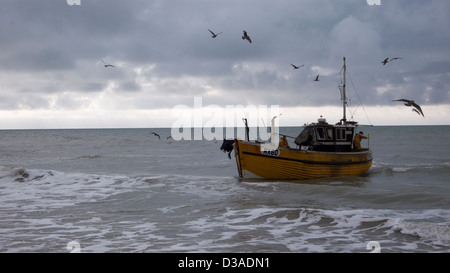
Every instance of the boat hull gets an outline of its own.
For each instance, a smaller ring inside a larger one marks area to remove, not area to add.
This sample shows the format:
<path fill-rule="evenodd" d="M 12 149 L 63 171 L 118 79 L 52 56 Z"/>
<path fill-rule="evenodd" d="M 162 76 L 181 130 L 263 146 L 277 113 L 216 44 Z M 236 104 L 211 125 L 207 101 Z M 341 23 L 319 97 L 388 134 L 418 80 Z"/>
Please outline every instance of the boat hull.
<path fill-rule="evenodd" d="M 372 152 L 368 149 L 362 151 L 352 152 L 322 152 L 283 148 L 279 147 L 271 151 L 264 151 L 259 143 L 235 140 L 235 155 L 239 176 L 243 178 L 257 178 L 287 180 L 307 179 L 327 177 L 336 177 L 359 176 L 368 171 L 372 164 Z"/>

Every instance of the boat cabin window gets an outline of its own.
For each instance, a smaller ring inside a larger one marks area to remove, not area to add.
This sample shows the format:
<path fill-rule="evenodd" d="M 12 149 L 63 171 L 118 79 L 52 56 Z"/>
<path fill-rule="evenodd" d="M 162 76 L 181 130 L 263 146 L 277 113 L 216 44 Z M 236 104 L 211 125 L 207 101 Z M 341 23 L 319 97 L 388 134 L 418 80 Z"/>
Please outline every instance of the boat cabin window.
<path fill-rule="evenodd" d="M 328 128 L 327 131 L 327 136 L 328 140 L 333 140 L 333 129 L 332 128 Z"/>
<path fill-rule="evenodd" d="M 331 128 L 317 127 L 316 130 L 317 140 L 333 140 L 333 129 Z"/>
<path fill-rule="evenodd" d="M 325 131 L 323 127 L 317 127 L 316 129 L 317 135 L 317 139 L 320 140 L 325 140 L 326 138 L 326 136 Z"/>
<path fill-rule="evenodd" d="M 336 140 L 346 140 L 346 129 L 344 128 L 336 128 Z"/>

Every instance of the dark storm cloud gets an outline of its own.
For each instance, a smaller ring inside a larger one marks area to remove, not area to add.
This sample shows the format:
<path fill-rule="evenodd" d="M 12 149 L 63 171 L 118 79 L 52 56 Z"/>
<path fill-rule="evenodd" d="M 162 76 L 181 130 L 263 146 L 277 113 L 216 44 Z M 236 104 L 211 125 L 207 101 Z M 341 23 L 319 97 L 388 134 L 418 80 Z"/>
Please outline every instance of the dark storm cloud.
<path fill-rule="evenodd" d="M 0 12 L 0 74 L 2 96 L 16 102 L 8 104 L 10 108 L 80 107 L 89 103 L 89 98 L 106 91 L 117 96 L 117 106 L 127 102 L 129 107 L 146 108 L 169 107 L 192 100 L 192 96 L 204 96 L 209 104 L 278 104 L 283 106 L 340 104 L 340 96 L 338 88 L 342 57 L 347 56 L 349 75 L 365 105 L 391 104 L 392 98 L 409 97 L 426 104 L 449 103 L 449 43 L 450 3 L 446 1 L 382 1 L 382 6 L 368 6 L 365 0 L 341 1 L 328 0 L 280 1 L 213 1 L 199 0 L 187 1 L 163 0 L 157 1 L 81 0 L 81 6 L 70 6 L 63 0 L 32 1 L 18 0 L 2 1 Z M 385 58 L 399 56 L 404 59 L 384 66 L 380 62 Z M 241 39 L 244 28 L 252 38 L 252 44 Z M 213 40 L 208 29 L 223 33 Z M 294 72 L 290 63 L 306 66 Z M 101 59 L 117 67 L 104 68 Z M 321 81 L 317 83 L 312 81 L 317 74 L 321 74 Z M 21 96 L 25 93 L 33 93 L 26 100 Z"/>

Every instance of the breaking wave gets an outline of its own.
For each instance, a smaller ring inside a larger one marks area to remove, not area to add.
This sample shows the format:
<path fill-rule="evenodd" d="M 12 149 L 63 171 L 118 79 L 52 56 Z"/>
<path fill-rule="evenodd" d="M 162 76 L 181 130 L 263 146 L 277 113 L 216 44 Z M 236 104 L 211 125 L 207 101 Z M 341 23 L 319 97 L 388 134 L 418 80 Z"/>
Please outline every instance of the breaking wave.
<path fill-rule="evenodd" d="M 315 207 L 304 200 L 295 205 L 291 202 L 284 204 L 271 194 L 298 187 L 315 191 L 340 191 L 342 196 L 347 187 L 320 186 L 296 184 L 264 183 L 242 183 L 231 177 L 174 175 L 162 174 L 135 176 L 86 174 L 2 166 L 0 170 L 0 189 L 2 193 L 1 203 L 4 216 L 0 221 L 0 226 L 6 226 L 9 232 L 0 241 L 5 248 L 0 251 L 55 251 L 55 242 L 61 244 L 60 250 L 64 251 L 65 244 L 75 239 L 80 243 L 84 252 L 289 252 L 367 252 L 368 242 L 378 241 L 382 252 L 413 252 L 420 251 L 437 252 L 450 252 L 450 211 L 443 209 L 408 210 L 331 208 Z M 16 243 L 18 239 L 28 243 L 27 248 Z M 286 193 L 278 196 L 294 198 Z M 21 225 L 10 225 L 18 220 Z M 45 212 L 45 222 L 41 216 Z"/>
<path fill-rule="evenodd" d="M 401 220 L 397 220 L 392 227 L 393 230 L 404 234 L 415 236 L 419 237 L 422 241 L 428 242 L 434 245 L 450 246 L 450 227 L 447 223 L 447 225 L 432 223 L 424 221 L 415 221 Z"/>
<path fill-rule="evenodd" d="M 392 163 L 394 164 L 386 163 L 382 163 L 374 162 L 370 171 L 371 173 L 386 174 L 404 173 L 409 172 L 414 173 L 419 171 L 422 175 L 425 171 L 425 173 L 450 174 L 450 162 L 445 162 L 438 164 L 404 164 Z"/>

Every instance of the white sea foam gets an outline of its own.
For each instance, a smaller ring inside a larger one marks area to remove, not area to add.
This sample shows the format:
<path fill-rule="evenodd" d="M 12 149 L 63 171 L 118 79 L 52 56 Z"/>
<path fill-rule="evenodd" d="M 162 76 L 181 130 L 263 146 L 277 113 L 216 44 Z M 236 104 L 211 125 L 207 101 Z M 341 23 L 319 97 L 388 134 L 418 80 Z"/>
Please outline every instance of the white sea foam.
<path fill-rule="evenodd" d="M 134 177 L 84 174 L 3 167 L 0 171 L 0 179 L 2 211 L 9 215 L 0 221 L 5 248 L 0 251 L 40 251 L 54 248 L 55 242 L 65 243 L 75 239 L 81 243 L 83 252 L 129 251 L 134 252 L 147 251 L 242 251 L 317 252 L 367 252 L 366 245 L 369 241 L 379 241 L 382 251 L 419 251 L 420 244 L 430 244 L 428 251 L 433 251 L 433 246 L 450 247 L 449 211 L 444 209 L 422 210 L 327 209 L 303 207 L 286 207 L 262 206 L 250 198 L 245 202 L 245 196 L 268 194 L 295 186 L 291 184 L 249 183 L 239 184 L 227 178 L 169 175 L 141 176 Z M 28 237 L 41 242 L 41 247 L 37 245 L 27 248 L 13 239 L 17 236 L 26 241 Z M 392 241 L 398 233 L 417 237 L 396 245 Z M 210 204 L 224 203 L 222 208 Z M 51 213 L 45 218 L 39 218 L 44 213 Z M 62 215 L 55 214 L 55 210 L 61 210 Z M 28 215 L 25 219 L 17 214 Z M 95 204 L 109 204 L 104 207 Z M 237 200 L 230 199 L 234 194 Z M 253 203 L 256 207 L 247 207 Z"/>
<path fill-rule="evenodd" d="M 366 252 L 365 245 L 372 240 L 379 240 L 381 245 L 399 229 L 399 222 L 396 217 L 400 215 L 404 217 L 409 215 L 388 210 L 329 210 L 280 208 L 276 209 L 270 208 L 257 208 L 259 209 L 236 210 L 229 210 L 213 219 L 209 218 L 185 223 L 189 228 L 200 232 L 199 237 L 206 237 L 214 231 L 221 230 L 216 238 L 216 243 L 233 241 L 248 235 L 247 241 L 255 244 L 266 245 L 279 245 L 280 251 L 307 252 L 337 251 L 352 252 Z M 448 242 L 444 240 L 448 235 L 448 226 L 434 229 L 420 229 L 423 234 L 423 238 L 418 238 L 419 243 L 428 240 L 430 236 L 440 238 L 432 243 L 443 243 L 443 246 L 450 246 Z M 410 244 L 404 251 L 414 251 Z M 406 231 L 402 224 L 403 232 L 410 232 L 411 227 Z M 368 237 L 367 233 L 373 233 L 373 238 Z M 401 244 L 395 248 L 402 249 Z M 418 217 L 413 212 L 412 217 Z M 267 236 L 257 236 L 263 233 Z M 449 211 L 443 211 L 443 215 Z"/>
<path fill-rule="evenodd" d="M 129 181 L 126 183 L 131 183 L 127 177 L 121 176 L 114 176 L 96 175 L 76 173 L 67 173 L 50 170 L 48 171 L 32 169 L 27 169 L 20 167 L 0 167 L 0 185 L 3 195 L 1 200 L 4 207 L 13 207 L 18 205 L 25 209 L 35 209 L 37 205 L 41 207 L 58 208 L 65 206 L 70 206 L 82 202 L 97 201 L 110 196 L 119 190 L 125 190 L 130 186 L 120 187 L 121 181 Z"/>

